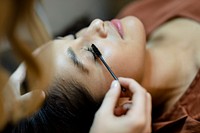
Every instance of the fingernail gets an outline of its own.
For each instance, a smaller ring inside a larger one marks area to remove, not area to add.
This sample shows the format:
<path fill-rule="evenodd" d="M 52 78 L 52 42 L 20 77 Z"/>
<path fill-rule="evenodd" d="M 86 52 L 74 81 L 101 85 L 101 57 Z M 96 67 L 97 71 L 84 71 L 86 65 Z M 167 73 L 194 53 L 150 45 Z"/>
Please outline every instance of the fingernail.
<path fill-rule="evenodd" d="M 115 88 L 119 87 L 119 82 L 116 80 L 114 80 L 111 85 L 111 88 Z"/>
<path fill-rule="evenodd" d="M 129 110 L 131 108 L 132 104 L 130 103 L 126 103 L 128 104 L 124 104 L 123 107 L 124 110 Z"/>

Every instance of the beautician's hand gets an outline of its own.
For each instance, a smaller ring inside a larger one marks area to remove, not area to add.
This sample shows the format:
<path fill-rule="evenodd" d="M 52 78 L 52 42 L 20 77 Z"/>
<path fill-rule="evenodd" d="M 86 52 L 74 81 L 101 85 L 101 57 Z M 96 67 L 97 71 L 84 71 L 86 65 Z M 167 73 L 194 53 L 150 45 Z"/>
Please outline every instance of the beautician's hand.
<path fill-rule="evenodd" d="M 20 94 L 21 83 L 22 83 L 25 78 L 26 73 L 25 68 L 25 67 L 22 63 L 17 69 L 10 77 L 8 83 L 4 86 L 5 91 L 3 91 L 2 96 L 0 94 L 0 96 L 4 98 L 2 104 L 3 102 L 4 108 L 1 108 L 0 113 L 3 117 L 0 117 L 0 126 L 0 131 L 7 122 L 7 121 L 12 122 L 16 122 L 21 119 L 26 117 L 35 112 L 41 105 L 45 98 L 45 94 L 43 90 L 33 90 L 23 95 Z"/>
<path fill-rule="evenodd" d="M 151 131 L 151 98 L 150 94 L 135 81 L 131 79 L 125 78 L 119 78 L 119 82 L 115 81 L 113 81 L 110 89 L 107 93 L 100 108 L 96 113 L 94 121 L 92 126 L 90 130 L 90 133 L 150 133 Z M 118 116 L 115 115 L 114 112 L 117 102 L 120 96 L 121 91 L 120 84 L 127 89 L 128 89 L 133 93 L 132 96 L 132 100 L 131 98 L 132 105 L 128 106 L 125 104 L 124 108 L 129 108 L 129 110 L 124 115 Z"/>

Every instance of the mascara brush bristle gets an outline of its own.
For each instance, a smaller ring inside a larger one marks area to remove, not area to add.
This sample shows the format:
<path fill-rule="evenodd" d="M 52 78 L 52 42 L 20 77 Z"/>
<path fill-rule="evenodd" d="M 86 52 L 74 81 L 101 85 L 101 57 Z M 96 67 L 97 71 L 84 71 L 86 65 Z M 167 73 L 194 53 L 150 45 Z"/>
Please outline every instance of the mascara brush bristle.
<path fill-rule="evenodd" d="M 101 54 L 97 47 L 93 44 L 91 46 L 95 54 L 99 57 L 101 57 Z"/>

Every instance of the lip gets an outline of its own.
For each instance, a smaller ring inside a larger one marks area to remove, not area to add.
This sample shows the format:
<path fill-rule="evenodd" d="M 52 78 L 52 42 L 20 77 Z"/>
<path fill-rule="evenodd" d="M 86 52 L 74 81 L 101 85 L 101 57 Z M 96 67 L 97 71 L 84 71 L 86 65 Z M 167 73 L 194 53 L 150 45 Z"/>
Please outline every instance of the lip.
<path fill-rule="evenodd" d="M 123 28 L 121 23 L 119 19 L 114 19 L 112 20 L 111 21 L 112 25 L 114 26 L 121 37 L 123 38 L 124 33 L 123 32 Z"/>

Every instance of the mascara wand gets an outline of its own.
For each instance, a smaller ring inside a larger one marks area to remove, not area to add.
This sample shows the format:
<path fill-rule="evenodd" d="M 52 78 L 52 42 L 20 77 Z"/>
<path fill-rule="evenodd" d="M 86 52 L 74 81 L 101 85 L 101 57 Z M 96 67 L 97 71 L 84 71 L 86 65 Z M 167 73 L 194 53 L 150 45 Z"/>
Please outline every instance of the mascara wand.
<path fill-rule="evenodd" d="M 118 79 L 116 76 L 107 64 L 102 56 L 101 52 L 99 51 L 97 47 L 93 44 L 91 46 L 94 52 L 100 59 L 106 67 L 107 69 L 115 80 L 119 80 Z M 125 92 L 126 90 L 126 89 L 122 87 L 122 91 Z"/>

